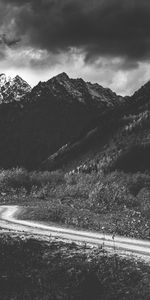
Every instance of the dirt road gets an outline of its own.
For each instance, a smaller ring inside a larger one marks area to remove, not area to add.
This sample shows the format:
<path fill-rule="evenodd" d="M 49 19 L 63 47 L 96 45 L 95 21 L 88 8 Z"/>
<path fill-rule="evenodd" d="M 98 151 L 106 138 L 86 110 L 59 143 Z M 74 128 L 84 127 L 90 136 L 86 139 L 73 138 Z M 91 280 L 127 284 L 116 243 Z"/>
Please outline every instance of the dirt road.
<path fill-rule="evenodd" d="M 100 233 L 91 232 L 75 230 L 65 228 L 50 226 L 36 222 L 31 221 L 19 220 L 19 213 L 21 212 L 22 208 L 18 206 L 0 206 L 0 225 L 1 229 L 13 230 L 19 232 L 24 232 L 35 235 L 40 235 L 46 239 L 50 236 L 72 241 L 77 242 L 81 242 L 99 246 L 103 245 L 106 248 L 130 252 L 137 255 L 145 256 L 145 255 L 150 257 L 150 241 L 139 240 L 122 237 L 117 237 L 113 238 L 112 236 Z"/>

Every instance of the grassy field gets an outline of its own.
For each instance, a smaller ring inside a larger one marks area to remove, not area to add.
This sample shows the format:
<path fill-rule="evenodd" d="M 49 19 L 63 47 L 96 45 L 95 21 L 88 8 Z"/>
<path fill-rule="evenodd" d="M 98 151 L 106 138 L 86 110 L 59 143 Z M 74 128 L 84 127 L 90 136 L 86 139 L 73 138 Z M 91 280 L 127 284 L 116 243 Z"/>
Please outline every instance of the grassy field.
<path fill-rule="evenodd" d="M 137 261 L 131 258 L 120 257 L 115 254 L 111 255 L 99 248 L 91 248 L 87 246 L 77 245 L 73 243 L 65 243 L 60 241 L 52 240 L 48 242 L 39 241 L 29 236 L 18 236 L 14 234 L 0 234 L 0 297 L 4 300 L 53 300 L 124 300 L 128 300 L 139 299 L 148 300 L 150 292 L 150 270 L 149 265 L 141 261 Z"/>
<path fill-rule="evenodd" d="M 132 174 L 127 174 L 117 171 L 107 174 L 93 172 L 92 174 L 77 173 L 73 174 L 65 174 L 61 171 L 51 172 L 28 172 L 22 169 L 15 169 L 6 171 L 2 170 L 0 173 L 0 204 L 19 204 L 26 208 L 21 217 L 27 219 L 44 221 L 49 223 L 53 222 L 67 226 L 71 226 L 88 230 L 93 230 L 101 232 L 102 230 L 108 233 L 113 233 L 126 236 L 149 239 L 150 235 L 150 223 L 149 219 L 150 213 L 150 175 L 140 173 Z"/>

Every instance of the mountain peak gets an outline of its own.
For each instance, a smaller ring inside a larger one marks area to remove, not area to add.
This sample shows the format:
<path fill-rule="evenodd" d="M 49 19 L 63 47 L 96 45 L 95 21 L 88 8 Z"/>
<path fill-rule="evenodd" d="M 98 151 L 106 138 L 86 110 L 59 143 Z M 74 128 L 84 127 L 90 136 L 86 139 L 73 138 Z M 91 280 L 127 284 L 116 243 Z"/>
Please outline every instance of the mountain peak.
<path fill-rule="evenodd" d="M 20 100 L 24 95 L 31 91 L 31 88 L 29 84 L 25 81 L 18 75 L 13 78 L 9 77 L 11 76 L 6 76 L 3 72 L 1 75 L 0 73 L 0 99 L 1 103 L 9 103 L 11 102 Z"/>
<path fill-rule="evenodd" d="M 17 74 L 14 78 L 14 80 L 23 81 L 25 81 L 18 75 Z"/>
<path fill-rule="evenodd" d="M 53 77 L 52 79 L 57 79 L 58 80 L 65 81 L 69 79 L 70 79 L 68 75 L 64 72 L 61 73 Z"/>
<path fill-rule="evenodd" d="M 60 73 L 55 77 L 65 78 L 69 78 L 70 77 L 66 74 L 68 73 L 62 72 Z"/>
<path fill-rule="evenodd" d="M 74 79 L 69 77 L 65 72 L 63 72 L 53 77 L 46 82 L 42 83 L 41 81 L 34 89 L 34 93 L 39 97 L 40 96 L 43 90 L 45 90 L 47 94 L 52 95 L 58 100 L 68 101 L 69 103 L 82 102 L 82 104 L 89 105 L 89 104 L 101 107 L 106 106 L 110 106 L 112 107 L 122 100 L 122 97 L 117 96 L 116 94 L 109 89 L 104 88 L 98 84 L 94 84 L 87 82 L 86 83 L 83 79 L 79 78 Z"/>
<path fill-rule="evenodd" d="M 19 83 L 17 84 L 22 84 L 24 86 L 28 87 L 29 90 L 31 90 L 31 86 L 23 79 L 18 75 L 16 75 L 13 79 L 13 81 Z"/>

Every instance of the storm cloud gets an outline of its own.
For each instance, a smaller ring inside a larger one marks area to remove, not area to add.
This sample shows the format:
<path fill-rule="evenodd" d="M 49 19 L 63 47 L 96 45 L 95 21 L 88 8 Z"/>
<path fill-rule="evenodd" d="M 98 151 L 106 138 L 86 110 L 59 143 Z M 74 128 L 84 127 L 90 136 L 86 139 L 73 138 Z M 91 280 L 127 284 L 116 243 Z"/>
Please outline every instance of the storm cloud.
<path fill-rule="evenodd" d="M 127 67 L 131 68 L 136 66 L 135 62 L 150 59 L 150 0 L 72 0 L 5 0 L 1 0 L 7 7 L 7 12 L 9 15 L 9 21 L 7 25 L 7 13 L 2 17 L 5 24 L 3 28 L 4 33 L 9 40 L 9 35 L 14 35 L 15 40 L 21 39 L 24 45 L 29 45 L 33 47 L 46 50 L 57 53 L 63 51 L 68 51 L 69 48 L 74 47 L 81 49 L 85 52 L 85 58 L 87 62 L 93 61 L 100 56 L 124 57 L 128 62 Z M 10 28 L 10 19 L 13 20 L 12 28 Z"/>
<path fill-rule="evenodd" d="M 118 93 L 125 94 L 130 94 L 142 84 L 150 77 L 150 0 L 0 0 L 0 68 L 2 72 L 7 72 L 15 75 L 16 72 L 27 80 L 31 78 L 30 82 L 33 86 L 39 80 L 46 80 L 60 72 L 64 71 L 73 77 L 82 77 L 86 80 L 94 82 L 96 81 L 105 86 L 108 86 Z"/>

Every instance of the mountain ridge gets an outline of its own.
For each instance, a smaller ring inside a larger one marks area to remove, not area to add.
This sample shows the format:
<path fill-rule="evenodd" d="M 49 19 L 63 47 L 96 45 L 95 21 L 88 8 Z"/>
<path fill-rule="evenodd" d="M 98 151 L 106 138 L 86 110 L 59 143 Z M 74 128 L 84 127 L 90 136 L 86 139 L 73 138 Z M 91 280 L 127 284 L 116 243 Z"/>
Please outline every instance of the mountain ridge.
<path fill-rule="evenodd" d="M 109 89 L 104 88 L 98 84 L 94 84 L 87 82 L 80 78 L 74 79 L 70 78 L 66 73 L 61 73 L 45 82 L 39 82 L 33 89 L 21 78 L 17 75 L 13 80 L 13 85 L 10 84 L 10 79 L 6 80 L 5 75 L 1 73 L 1 88 L 6 85 L 8 80 L 9 94 L 8 101 L 2 101 L 0 108 L 0 137 L 1 141 L 0 150 L 0 167 L 6 168 L 16 166 L 21 166 L 33 169 L 40 167 L 43 161 L 46 162 L 49 157 L 58 157 L 63 153 L 69 149 L 69 155 L 74 156 L 74 148 L 77 156 L 80 151 L 81 153 L 80 145 L 82 145 L 82 151 L 86 154 L 87 148 L 99 143 L 101 144 L 110 139 L 112 134 L 117 134 L 118 129 L 128 120 L 128 116 L 132 115 L 131 125 L 127 125 L 132 127 L 132 123 L 136 124 L 134 114 L 137 114 L 137 119 L 141 120 L 139 114 L 143 114 L 143 122 L 148 122 L 147 114 L 144 114 L 149 107 L 149 93 L 144 90 L 149 90 L 149 86 L 136 93 L 131 97 L 123 97 L 117 95 Z M 16 88 L 14 93 L 13 86 Z M 141 98 L 145 100 L 142 103 Z M 64 146 L 69 144 L 68 148 Z M 61 159 L 63 164 L 63 155 Z"/>
<path fill-rule="evenodd" d="M 46 90 L 50 97 L 51 96 L 56 97 L 59 101 L 64 100 L 64 96 L 67 101 L 75 101 L 80 102 L 84 104 L 97 105 L 99 104 L 108 106 L 112 106 L 116 104 L 115 101 L 123 100 L 123 97 L 119 96 L 108 88 L 104 88 L 100 85 L 96 83 L 94 84 L 87 82 L 80 78 L 74 79 L 71 78 L 64 72 L 53 77 L 47 81 L 43 82 L 40 81 L 32 90 L 34 98 L 35 97 L 39 97 L 41 94 L 41 90 Z"/>

